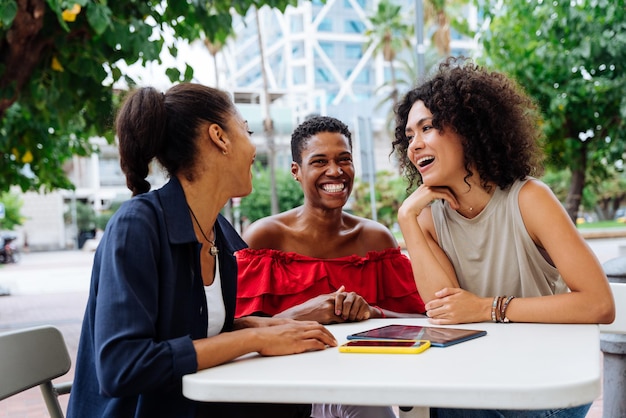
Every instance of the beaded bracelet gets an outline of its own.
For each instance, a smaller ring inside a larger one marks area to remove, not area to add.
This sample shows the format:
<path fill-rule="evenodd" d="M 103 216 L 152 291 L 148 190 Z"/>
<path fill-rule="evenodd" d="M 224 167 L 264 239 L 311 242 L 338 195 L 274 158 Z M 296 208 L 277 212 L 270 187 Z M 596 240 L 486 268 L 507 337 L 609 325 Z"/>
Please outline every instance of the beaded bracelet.
<path fill-rule="evenodd" d="M 497 322 L 497 317 L 496 310 L 499 297 L 497 295 L 493 300 L 491 310 L 491 318 L 493 322 Z"/>
<path fill-rule="evenodd" d="M 502 322 L 502 307 L 504 299 L 506 299 L 506 296 L 502 296 L 498 297 L 498 302 L 496 310 L 496 314 L 497 320 L 498 322 Z"/>
<path fill-rule="evenodd" d="M 507 317 L 506 316 L 506 311 L 511 300 L 515 298 L 515 296 L 509 296 L 502 305 L 500 313 L 500 318 L 501 322 L 507 323 L 511 322 L 509 318 Z"/>

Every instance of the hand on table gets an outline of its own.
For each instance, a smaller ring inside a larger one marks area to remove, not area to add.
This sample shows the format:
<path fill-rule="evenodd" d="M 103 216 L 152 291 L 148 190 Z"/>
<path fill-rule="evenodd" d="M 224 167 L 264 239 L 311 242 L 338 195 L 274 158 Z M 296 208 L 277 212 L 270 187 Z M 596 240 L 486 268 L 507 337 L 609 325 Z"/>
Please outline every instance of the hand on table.
<path fill-rule="evenodd" d="M 436 298 L 426 304 L 426 313 L 431 323 L 440 325 L 479 322 L 487 320 L 490 316 L 490 310 L 485 310 L 486 306 L 490 306 L 489 302 L 484 298 L 480 298 L 474 294 L 459 288 L 445 288 L 435 293 Z"/>
<path fill-rule="evenodd" d="M 273 356 L 300 353 L 308 351 L 315 351 L 322 350 L 328 347 L 335 347 L 337 342 L 333 335 L 322 325 L 314 321 L 307 321 L 287 320 L 285 324 L 257 329 L 267 341 L 259 351 L 259 354 L 266 356 Z"/>
<path fill-rule="evenodd" d="M 307 320 L 316 321 L 323 324 L 360 321 L 368 319 L 374 316 L 376 309 L 370 306 L 363 297 L 354 292 L 346 292 L 343 285 L 333 293 L 320 295 L 301 304 L 295 306 L 280 313 L 275 316 L 277 318 L 283 318 L 287 317 L 300 320 Z"/>

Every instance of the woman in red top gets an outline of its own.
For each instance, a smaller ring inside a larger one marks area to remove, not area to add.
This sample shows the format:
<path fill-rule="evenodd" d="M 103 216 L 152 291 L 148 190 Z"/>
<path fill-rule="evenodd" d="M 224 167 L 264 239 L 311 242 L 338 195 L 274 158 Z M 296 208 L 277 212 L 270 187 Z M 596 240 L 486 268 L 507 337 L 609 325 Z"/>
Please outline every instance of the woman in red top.
<path fill-rule="evenodd" d="M 303 122 L 293 133 L 291 143 L 293 160 L 291 170 L 294 179 L 302 184 L 305 204 L 294 209 L 258 220 L 248 227 L 242 236 L 250 248 L 237 252 L 239 275 L 238 296 L 236 317 L 257 314 L 306 320 L 315 320 L 323 324 L 364 320 L 369 318 L 413 316 L 425 313 L 424 304 L 417 290 L 408 258 L 402 254 L 394 237 L 386 227 L 375 221 L 351 215 L 343 210 L 352 190 L 354 178 L 351 135 L 346 125 L 333 117 L 314 117 Z"/>
<path fill-rule="evenodd" d="M 352 190 L 354 178 L 351 135 L 346 125 L 332 117 L 314 117 L 303 122 L 293 133 L 291 143 L 293 160 L 291 169 L 294 179 L 301 184 L 304 194 L 304 204 L 294 209 L 258 220 L 248 227 L 242 236 L 250 248 L 236 252 L 238 267 L 238 290 L 236 316 L 259 315 L 317 321 L 323 324 L 365 320 L 370 318 L 412 316 L 425 313 L 424 304 L 416 288 L 409 259 L 402 254 L 394 237 L 386 227 L 374 221 L 349 214 L 343 210 Z M 312 418 L 396 418 L 392 407 L 383 407 L 325 404 L 313 404 L 311 414 Z"/>

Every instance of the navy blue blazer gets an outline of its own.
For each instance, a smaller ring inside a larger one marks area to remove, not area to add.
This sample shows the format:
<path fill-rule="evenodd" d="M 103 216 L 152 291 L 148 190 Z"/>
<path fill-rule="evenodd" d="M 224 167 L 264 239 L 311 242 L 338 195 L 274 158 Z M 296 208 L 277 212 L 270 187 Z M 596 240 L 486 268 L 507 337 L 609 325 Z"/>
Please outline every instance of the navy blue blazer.
<path fill-rule="evenodd" d="M 200 269 L 200 245 L 196 238 L 182 187 L 175 177 L 160 189 L 136 196 L 123 204 L 109 222 L 95 254 L 89 296 L 81 333 L 74 381 L 69 401 L 67 418 L 106 417 L 194 417 L 197 405 L 183 397 L 181 387 L 182 376 L 197 371 L 197 360 L 192 340 L 207 337 L 207 304 Z M 230 223 L 220 215 L 216 223 L 216 236 L 223 296 L 226 310 L 226 320 L 223 331 L 232 330 L 236 302 L 237 268 L 234 252 L 247 246 Z"/>

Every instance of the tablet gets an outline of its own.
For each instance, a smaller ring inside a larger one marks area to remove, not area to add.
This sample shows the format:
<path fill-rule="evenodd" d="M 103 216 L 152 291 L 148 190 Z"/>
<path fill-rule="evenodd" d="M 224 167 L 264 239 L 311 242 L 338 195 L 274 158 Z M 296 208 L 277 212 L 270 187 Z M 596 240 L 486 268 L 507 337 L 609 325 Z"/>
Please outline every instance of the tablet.
<path fill-rule="evenodd" d="M 484 330 L 465 329 L 455 328 L 431 327 L 425 326 L 393 324 L 353 334 L 347 336 L 347 340 L 370 339 L 418 340 L 429 340 L 432 347 L 445 347 L 483 336 L 488 333 Z"/>

